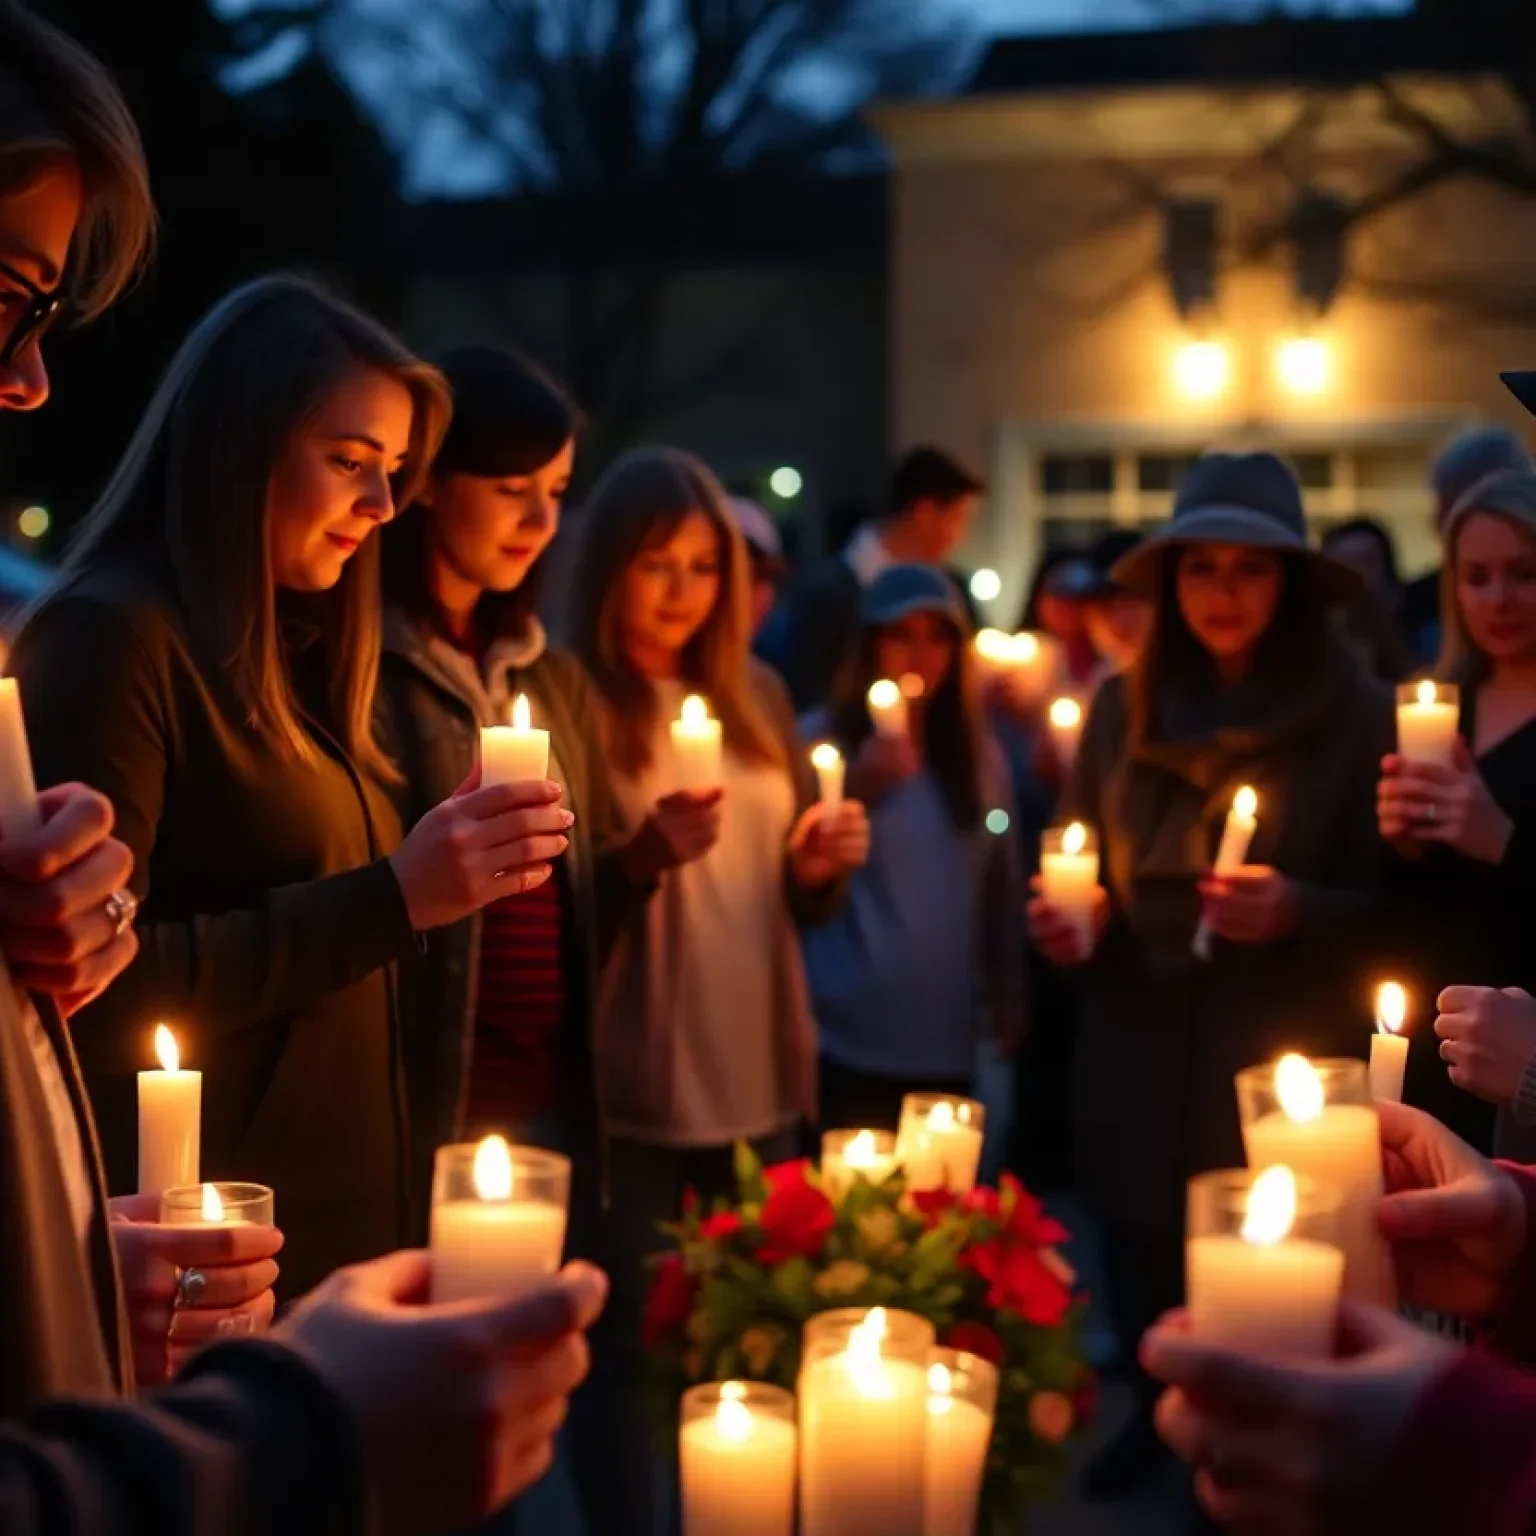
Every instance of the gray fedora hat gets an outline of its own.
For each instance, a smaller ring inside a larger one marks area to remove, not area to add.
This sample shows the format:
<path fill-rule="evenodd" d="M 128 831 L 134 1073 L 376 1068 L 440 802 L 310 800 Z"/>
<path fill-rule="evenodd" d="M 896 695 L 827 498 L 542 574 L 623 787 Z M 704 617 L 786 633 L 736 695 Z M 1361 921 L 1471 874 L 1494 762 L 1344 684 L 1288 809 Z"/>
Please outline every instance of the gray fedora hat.
<path fill-rule="evenodd" d="M 1446 519 L 1445 536 L 1448 548 L 1469 517 L 1478 512 L 1485 512 L 1519 524 L 1529 533 L 1536 534 L 1536 467 L 1502 469 L 1486 476 L 1466 491 L 1456 503 Z"/>
<path fill-rule="evenodd" d="M 1296 557 L 1315 568 L 1324 594 L 1332 602 L 1356 596 L 1362 583 L 1355 572 L 1309 547 L 1301 488 L 1293 469 L 1275 453 L 1212 453 L 1200 456 L 1188 470 L 1176 493 L 1172 518 L 1114 566 L 1113 578 L 1128 590 L 1155 597 L 1163 555 L 1171 547 L 1199 543 L 1226 544 L 1260 548 Z"/>

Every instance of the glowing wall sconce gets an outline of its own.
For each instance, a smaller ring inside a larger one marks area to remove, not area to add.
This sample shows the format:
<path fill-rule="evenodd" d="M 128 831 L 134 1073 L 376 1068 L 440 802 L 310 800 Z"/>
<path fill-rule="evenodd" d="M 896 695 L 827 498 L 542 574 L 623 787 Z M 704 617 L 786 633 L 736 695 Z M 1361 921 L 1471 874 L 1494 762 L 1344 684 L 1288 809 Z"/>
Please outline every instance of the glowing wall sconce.
<path fill-rule="evenodd" d="M 1175 353 L 1173 365 L 1174 381 L 1180 393 L 1188 399 L 1204 401 L 1214 400 L 1225 392 L 1230 382 L 1231 364 L 1227 347 L 1219 341 L 1203 339 L 1184 342 Z"/>
<path fill-rule="evenodd" d="M 1280 381 L 1288 392 L 1301 396 L 1315 396 L 1327 389 L 1332 377 L 1332 353 L 1328 342 L 1315 337 L 1299 336 L 1284 340 L 1276 352 L 1276 370 Z"/>

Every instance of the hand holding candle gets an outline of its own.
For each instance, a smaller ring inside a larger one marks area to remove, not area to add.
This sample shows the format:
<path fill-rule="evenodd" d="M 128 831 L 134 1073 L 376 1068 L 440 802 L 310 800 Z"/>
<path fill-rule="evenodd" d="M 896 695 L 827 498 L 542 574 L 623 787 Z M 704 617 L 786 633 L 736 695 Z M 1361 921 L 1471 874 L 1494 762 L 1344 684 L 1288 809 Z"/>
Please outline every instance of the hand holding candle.
<path fill-rule="evenodd" d="M 531 725 L 531 711 L 527 696 L 519 693 L 513 705 L 511 724 L 481 727 L 481 785 L 543 781 L 547 777 L 549 757 L 549 734 L 547 730 L 534 730 Z"/>
<path fill-rule="evenodd" d="M 1251 786 L 1243 786 L 1236 792 L 1225 822 L 1213 872 L 1218 876 L 1230 876 L 1245 865 L 1256 829 L 1257 795 Z M 1212 929 L 1208 917 L 1202 916 L 1193 943 L 1193 951 L 1198 958 L 1208 961 L 1211 957 Z"/>
<path fill-rule="evenodd" d="M 675 785 L 676 790 L 701 793 L 717 789 L 723 784 L 723 751 L 721 722 L 710 717 L 705 699 L 697 695 L 690 695 L 683 700 L 679 719 L 670 726 Z"/>
<path fill-rule="evenodd" d="M 812 750 L 811 761 L 817 775 L 820 802 L 832 813 L 843 803 L 846 767 L 843 757 L 836 747 L 829 743 L 820 743 Z"/>
<path fill-rule="evenodd" d="M 1397 693 L 1398 754 L 1405 762 L 1451 768 L 1454 764 L 1455 744 L 1458 736 L 1460 707 L 1459 688 L 1453 684 L 1424 681 L 1399 685 Z"/>
<path fill-rule="evenodd" d="M 1038 882 L 1039 900 L 1044 909 L 1033 913 L 1036 940 L 1051 958 L 1049 934 L 1042 929 L 1040 920 L 1048 915 L 1071 932 L 1072 953 L 1061 957 L 1068 963 L 1079 964 L 1091 957 L 1097 942 L 1096 921 L 1101 902 L 1099 849 L 1095 835 L 1083 822 L 1073 822 L 1063 827 L 1050 829 L 1043 835 Z"/>
<path fill-rule="evenodd" d="M 1406 993 L 1399 983 L 1388 981 L 1379 986 L 1376 996 L 1376 1032 L 1372 1037 L 1369 1067 L 1372 1096 L 1376 1101 L 1401 1102 L 1409 1040 L 1403 1032 L 1407 1010 Z"/>
<path fill-rule="evenodd" d="M 157 1194 L 163 1190 L 195 1184 L 199 1177 L 200 1125 L 202 1076 L 199 1072 L 181 1070 L 176 1037 L 163 1023 L 156 1027 L 154 1041 L 160 1069 L 141 1071 L 138 1075 L 138 1193 Z"/>

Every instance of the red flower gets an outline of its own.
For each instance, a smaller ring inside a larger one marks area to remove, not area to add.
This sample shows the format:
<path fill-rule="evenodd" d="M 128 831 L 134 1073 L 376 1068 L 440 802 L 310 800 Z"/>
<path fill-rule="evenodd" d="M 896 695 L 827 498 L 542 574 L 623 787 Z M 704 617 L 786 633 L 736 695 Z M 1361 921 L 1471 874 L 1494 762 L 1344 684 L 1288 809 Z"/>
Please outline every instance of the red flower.
<path fill-rule="evenodd" d="M 993 1330 L 978 1322 L 968 1321 L 957 1324 L 949 1330 L 943 1341 L 946 1347 L 973 1354 L 1000 1368 L 1004 1357 L 1004 1348 L 1001 1340 Z"/>
<path fill-rule="evenodd" d="M 795 1256 L 814 1258 L 820 1254 L 836 1220 L 835 1209 L 825 1193 L 808 1182 L 809 1160 L 802 1159 L 765 1169 L 764 1176 L 769 1191 L 759 1220 L 763 1241 L 757 1254 L 758 1262 L 773 1266 Z"/>
<path fill-rule="evenodd" d="M 910 1192 L 909 1198 L 913 1206 L 931 1228 L 953 1210 L 957 1208 L 958 1200 L 947 1188 L 940 1187 L 926 1190 Z"/>
<path fill-rule="evenodd" d="M 1067 1286 L 1044 1265 L 1036 1245 L 1019 1241 L 1007 1229 L 988 1242 L 972 1245 L 960 1254 L 960 1264 L 976 1273 L 988 1283 L 987 1305 L 996 1309 L 1009 1308 L 1029 1323 L 1053 1328 L 1062 1324 L 1072 1300 Z"/>
<path fill-rule="evenodd" d="M 657 1265 L 646 1302 L 642 1325 L 642 1341 L 645 1348 L 652 1349 L 664 1343 L 667 1337 L 681 1329 L 688 1319 L 693 1303 L 694 1285 L 680 1254 L 669 1254 Z"/>
<path fill-rule="evenodd" d="M 707 1240 L 722 1241 L 732 1237 L 741 1230 L 743 1224 L 739 1213 L 733 1210 L 726 1210 L 709 1216 L 703 1220 L 700 1226 L 700 1235 Z"/>

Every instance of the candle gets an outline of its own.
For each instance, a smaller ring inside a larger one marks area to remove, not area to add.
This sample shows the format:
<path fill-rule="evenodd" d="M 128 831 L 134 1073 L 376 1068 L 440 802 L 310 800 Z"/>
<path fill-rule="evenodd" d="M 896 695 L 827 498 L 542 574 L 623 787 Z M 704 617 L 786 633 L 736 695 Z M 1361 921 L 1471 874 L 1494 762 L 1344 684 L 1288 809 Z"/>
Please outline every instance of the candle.
<path fill-rule="evenodd" d="M 1416 683 L 1398 685 L 1397 696 L 1398 755 L 1409 762 L 1451 768 L 1454 764 L 1455 744 L 1459 728 L 1459 690 L 1456 685 L 1424 680 Z"/>
<path fill-rule="evenodd" d="M 1324 1188 L 1338 1188 L 1343 1200 L 1338 1219 L 1339 1244 L 1346 1255 L 1344 1291 L 1354 1299 L 1394 1306 L 1396 1289 L 1389 1251 L 1375 1219 L 1383 1188 L 1378 1122 L 1365 1062 L 1346 1058 L 1314 1062 L 1290 1053 L 1274 1065 L 1245 1069 L 1236 1080 L 1248 1165 L 1254 1169 L 1282 1163 Z"/>
<path fill-rule="evenodd" d="M 946 1189 L 954 1195 L 965 1195 L 974 1189 L 982 1151 L 985 1120 L 985 1107 L 977 1101 L 936 1094 L 907 1094 L 903 1101 L 895 1154 L 904 1169 L 908 1189 L 915 1191 Z"/>
<path fill-rule="evenodd" d="M 858 1174 L 873 1183 L 881 1183 L 897 1166 L 896 1139 L 891 1132 L 863 1129 L 827 1131 L 823 1134 L 820 1169 L 824 1189 L 831 1199 L 839 1202 L 852 1186 Z"/>
<path fill-rule="evenodd" d="M 829 743 L 822 743 L 815 747 L 811 754 L 812 764 L 817 774 L 820 802 L 830 809 L 836 809 L 842 804 L 845 784 L 845 762 L 837 748 Z"/>
<path fill-rule="evenodd" d="M 569 1159 L 539 1149 L 509 1146 L 504 1138 L 492 1134 L 477 1144 L 455 1144 L 437 1150 L 430 1227 L 433 1302 L 518 1296 L 558 1271 L 565 1238 L 570 1175 Z"/>
<path fill-rule="evenodd" d="M 729 1381 L 693 1387 L 682 1397 L 679 1445 L 683 1536 L 793 1536 L 796 1465 L 795 1398 L 787 1391 L 761 1383 Z"/>
<path fill-rule="evenodd" d="M 18 683 L 13 678 L 0 678 L 0 837 L 13 838 L 38 830 L 41 824 L 35 782 Z"/>
<path fill-rule="evenodd" d="M 159 1221 L 166 1225 L 273 1225 L 275 1217 L 275 1196 L 271 1188 L 258 1184 L 224 1181 L 167 1188 L 160 1192 Z"/>
<path fill-rule="evenodd" d="M 876 734 L 883 738 L 900 738 L 908 733 L 908 713 L 907 702 L 898 684 L 886 678 L 874 683 L 869 689 L 867 699 L 869 712 Z"/>
<path fill-rule="evenodd" d="M 1100 860 L 1096 837 L 1082 822 L 1073 822 L 1064 827 L 1050 829 L 1043 835 L 1040 866 L 1041 897 L 1077 930 L 1080 959 L 1087 959 L 1094 949 L 1094 915 L 1100 876 Z"/>
<path fill-rule="evenodd" d="M 1069 697 L 1060 697 L 1053 701 L 1048 712 L 1048 718 L 1058 759 L 1063 769 L 1069 769 L 1075 761 L 1083 727 L 1083 711 L 1079 701 Z"/>
<path fill-rule="evenodd" d="M 805 1324 L 799 1389 L 801 1536 L 923 1536 L 925 1515 L 925 1459 L 927 1428 L 927 1357 L 934 1344 L 933 1325 L 910 1313 L 876 1310 L 840 1309 L 814 1316 Z"/>
<path fill-rule="evenodd" d="M 1379 986 L 1376 997 L 1376 1017 L 1377 1031 L 1372 1037 L 1369 1070 L 1372 1097 L 1378 1101 L 1401 1102 L 1409 1040 L 1403 1032 L 1407 1009 L 1406 993 L 1399 983 L 1388 981 Z"/>
<path fill-rule="evenodd" d="M 1236 793 L 1226 819 L 1213 871 L 1218 875 L 1230 875 L 1242 867 L 1246 861 L 1256 829 L 1257 794 L 1251 786 L 1243 786 Z M 1193 942 L 1193 951 L 1199 959 L 1210 960 L 1212 933 L 1208 921 L 1202 917 Z"/>
<path fill-rule="evenodd" d="M 1220 1171 L 1199 1176 L 1189 1182 L 1187 1276 L 1189 1324 L 1192 1335 L 1225 1348 L 1278 1358 L 1329 1358 L 1333 1352 L 1336 1315 L 1346 1258 L 1331 1236 L 1339 1205 L 1338 1193 L 1307 1185 L 1305 1207 L 1292 1169 L 1274 1164 L 1255 1174 L 1245 1171 Z"/>
<path fill-rule="evenodd" d="M 161 1069 L 138 1072 L 138 1193 L 145 1194 L 197 1183 L 200 1175 L 200 1150 L 201 1072 L 180 1070 L 178 1045 L 174 1035 L 163 1023 L 155 1029 L 155 1048 Z"/>
<path fill-rule="evenodd" d="M 527 695 L 519 694 L 513 704 L 511 725 L 494 725 L 481 728 L 481 785 L 537 782 L 547 778 L 549 755 L 549 732 L 531 728 L 531 713 Z"/>
<path fill-rule="evenodd" d="M 720 788 L 723 782 L 721 723 L 709 716 L 707 703 L 698 695 L 689 695 L 682 703 L 679 719 L 670 726 L 674 769 L 675 787 L 680 791 L 705 792 Z"/>
<path fill-rule="evenodd" d="M 997 1368 L 973 1354 L 937 1348 L 931 1352 L 928 1373 L 928 1426 L 925 1460 L 925 1536 L 973 1536 L 994 1419 L 999 1380 Z"/>

